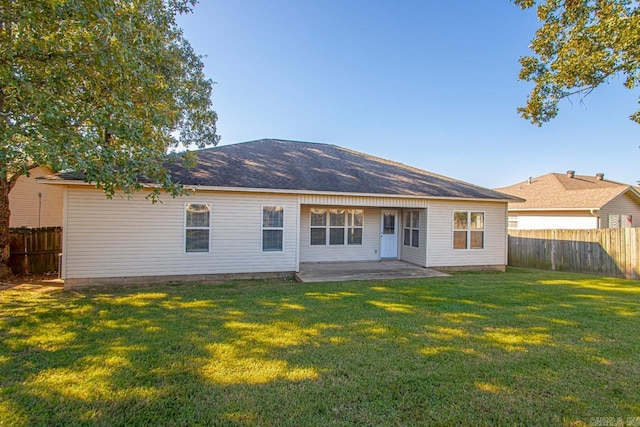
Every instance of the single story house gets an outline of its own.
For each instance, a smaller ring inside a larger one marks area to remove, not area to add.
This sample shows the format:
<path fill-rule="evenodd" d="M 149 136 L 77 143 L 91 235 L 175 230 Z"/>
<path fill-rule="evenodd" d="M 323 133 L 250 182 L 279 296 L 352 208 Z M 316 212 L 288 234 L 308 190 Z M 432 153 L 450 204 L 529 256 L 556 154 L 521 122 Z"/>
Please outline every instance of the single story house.
<path fill-rule="evenodd" d="M 45 166 L 37 166 L 29 170 L 29 175 L 23 175 L 19 177 L 9 194 L 9 206 L 11 211 L 10 222 L 10 228 L 27 227 L 33 228 L 46 227 L 62 227 L 63 213 L 63 188 L 46 185 L 39 185 L 36 179 L 54 173 L 51 169 Z"/>
<path fill-rule="evenodd" d="M 509 216 L 508 225 L 510 229 L 587 229 L 640 227 L 640 192 L 632 186 L 605 179 L 604 174 L 599 173 L 594 176 L 577 175 L 571 170 L 565 174 L 551 173 L 506 187 L 495 189 L 497 191 L 527 200 L 509 202 L 508 207 Z"/>
<path fill-rule="evenodd" d="M 64 207 L 62 274 L 66 287 L 96 284 L 208 279 L 229 275 L 259 277 L 269 273 L 283 275 L 299 271 L 301 263 L 340 261 L 374 261 L 396 259 L 426 267 L 504 268 L 507 262 L 507 203 L 517 199 L 495 191 L 334 145 L 268 139 L 197 150 L 197 166 L 187 170 L 178 163 L 170 167 L 174 181 L 185 185 L 192 194 L 179 198 L 164 197 L 158 205 L 144 198 L 148 191 L 107 200 L 101 190 L 71 174 L 60 174 L 47 182 L 64 187 Z"/>

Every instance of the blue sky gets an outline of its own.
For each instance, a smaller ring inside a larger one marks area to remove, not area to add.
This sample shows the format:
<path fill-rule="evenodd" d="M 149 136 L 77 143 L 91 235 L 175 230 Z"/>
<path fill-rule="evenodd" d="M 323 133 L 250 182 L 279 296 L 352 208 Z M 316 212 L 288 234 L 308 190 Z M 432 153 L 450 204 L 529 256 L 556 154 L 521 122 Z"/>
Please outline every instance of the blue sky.
<path fill-rule="evenodd" d="M 515 109 L 524 104 L 532 84 L 518 81 L 519 57 L 529 54 L 528 45 L 539 25 L 533 10 L 523 11 L 506 0 L 473 1 L 249 0 L 201 0 L 192 14 L 180 17 L 178 22 L 197 53 L 204 56 L 205 74 L 215 82 L 213 97 L 222 145 L 264 138 L 275 138 L 335 144 L 487 187 L 505 186 L 550 172 L 565 172 L 570 168 L 581 174 L 605 173 L 605 177 L 634 185 L 640 178 L 640 126 L 627 118 L 638 108 L 638 91 L 626 90 L 619 79 L 596 90 L 582 102 L 577 98 L 561 104 L 559 117 L 539 128 L 520 118 Z"/>

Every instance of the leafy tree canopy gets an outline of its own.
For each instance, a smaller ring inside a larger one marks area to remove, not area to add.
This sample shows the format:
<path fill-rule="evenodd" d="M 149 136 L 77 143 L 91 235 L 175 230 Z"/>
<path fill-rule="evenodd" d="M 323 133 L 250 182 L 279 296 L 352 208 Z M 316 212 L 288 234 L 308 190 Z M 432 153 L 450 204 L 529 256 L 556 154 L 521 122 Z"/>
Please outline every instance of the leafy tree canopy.
<path fill-rule="evenodd" d="M 211 106 L 211 82 L 204 77 L 202 60 L 196 55 L 175 21 L 176 15 L 189 12 L 197 0 L 0 0 L 0 279 L 9 275 L 9 192 L 19 176 L 26 173 L 36 163 L 58 170 L 72 169 L 83 172 L 86 179 L 104 190 L 108 197 L 120 190 L 129 193 L 141 187 L 141 182 L 152 181 L 175 196 L 183 191 L 173 181 L 164 166 L 166 151 L 181 146 L 217 144 L 216 115 Z"/>
<path fill-rule="evenodd" d="M 558 101 L 575 94 L 582 99 L 598 86 L 614 77 L 620 77 L 627 89 L 636 89 L 640 83 L 640 1 L 631 0 L 511 0 L 523 8 L 537 7 L 538 18 L 542 23 L 530 45 L 534 55 L 521 58 L 520 80 L 533 81 L 535 85 L 529 96 L 526 105 L 518 109 L 522 117 L 539 126 L 558 115 Z M 629 117 L 640 124 L 640 109 Z"/>
<path fill-rule="evenodd" d="M 0 136 L 3 145 L 0 154 L 0 177 L 15 177 L 23 173 L 34 163 L 44 164 L 58 170 L 70 169 L 84 171 L 86 178 L 104 189 L 109 196 L 119 189 L 129 192 L 140 187 L 139 179 L 150 179 L 176 194 L 181 189 L 171 182 L 161 159 L 171 147 L 194 145 L 200 147 L 217 142 L 216 115 L 211 106 L 211 82 L 203 75 L 203 65 L 175 22 L 176 14 L 190 12 L 196 0 L 3 0 L 0 4 Z"/>

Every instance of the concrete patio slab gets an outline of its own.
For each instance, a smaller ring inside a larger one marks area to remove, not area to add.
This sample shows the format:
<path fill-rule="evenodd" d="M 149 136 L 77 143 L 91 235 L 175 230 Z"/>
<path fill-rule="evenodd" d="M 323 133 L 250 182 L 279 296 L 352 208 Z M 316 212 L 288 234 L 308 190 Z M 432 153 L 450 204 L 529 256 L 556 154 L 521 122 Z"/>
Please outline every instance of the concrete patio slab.
<path fill-rule="evenodd" d="M 296 280 L 303 282 L 326 282 L 360 280 L 374 280 L 404 278 L 437 277 L 448 276 L 448 274 L 396 260 L 391 261 L 365 262 L 334 262 L 312 263 L 302 263 L 300 266 L 300 272 L 296 274 Z"/>

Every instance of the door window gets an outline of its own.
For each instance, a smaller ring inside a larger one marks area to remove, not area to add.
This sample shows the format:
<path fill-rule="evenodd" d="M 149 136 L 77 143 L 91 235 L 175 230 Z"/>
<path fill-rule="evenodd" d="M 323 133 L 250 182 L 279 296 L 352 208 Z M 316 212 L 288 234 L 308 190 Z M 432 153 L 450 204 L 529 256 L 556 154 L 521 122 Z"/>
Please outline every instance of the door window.
<path fill-rule="evenodd" d="M 383 226 L 383 234 L 395 234 L 395 213 L 386 212 L 384 213 Z"/>

